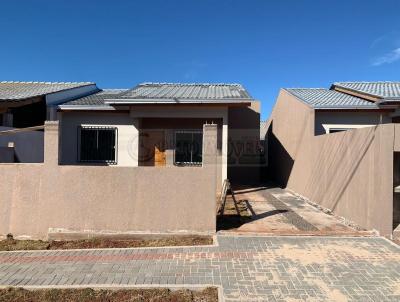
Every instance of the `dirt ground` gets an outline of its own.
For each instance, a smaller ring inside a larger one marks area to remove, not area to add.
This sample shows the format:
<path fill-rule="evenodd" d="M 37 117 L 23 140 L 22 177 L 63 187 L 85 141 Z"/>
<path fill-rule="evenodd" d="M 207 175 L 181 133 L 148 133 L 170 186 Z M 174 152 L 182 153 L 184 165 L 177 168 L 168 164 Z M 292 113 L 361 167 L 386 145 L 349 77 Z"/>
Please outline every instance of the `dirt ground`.
<path fill-rule="evenodd" d="M 160 239 L 144 240 L 114 240 L 106 238 L 99 238 L 82 240 L 66 241 L 52 241 L 30 240 L 15 240 L 11 238 L 0 241 L 0 251 L 29 250 L 48 250 L 71 249 L 81 249 L 104 248 L 122 248 L 145 247 L 179 246 L 186 246 L 209 245 L 213 243 L 213 239 L 212 236 L 173 236 Z"/>
<path fill-rule="evenodd" d="M 350 226 L 337 217 L 326 213 L 288 191 L 272 186 L 267 187 L 247 188 L 234 188 L 235 196 L 240 206 L 240 216 L 235 210 L 232 198 L 227 198 L 227 210 L 222 217 L 217 220 L 218 231 L 222 232 L 226 231 L 244 233 L 263 233 L 281 235 L 365 235 L 370 233 Z"/>
<path fill-rule="evenodd" d="M 67 302 L 109 302 L 134 301 L 171 302 L 218 302 L 218 294 L 216 288 L 207 288 L 201 291 L 180 290 L 174 291 L 167 289 L 140 289 L 118 290 L 104 290 L 82 289 L 52 289 L 30 290 L 19 288 L 0 289 L 0 300 L 3 302 L 54 302 L 62 301 Z"/>

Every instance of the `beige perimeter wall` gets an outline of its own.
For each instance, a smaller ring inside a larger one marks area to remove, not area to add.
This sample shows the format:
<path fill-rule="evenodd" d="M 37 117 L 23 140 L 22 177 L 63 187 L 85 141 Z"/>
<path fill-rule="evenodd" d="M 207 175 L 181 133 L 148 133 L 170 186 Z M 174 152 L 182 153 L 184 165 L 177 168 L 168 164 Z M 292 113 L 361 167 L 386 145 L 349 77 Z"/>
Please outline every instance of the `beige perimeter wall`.
<path fill-rule="evenodd" d="M 400 133 L 398 125 L 388 124 L 336 133 L 317 136 L 313 135 L 314 131 L 313 124 L 314 115 L 313 110 L 308 108 L 285 91 L 281 91 L 272 115 L 272 124 L 268 138 L 270 142 L 269 159 L 277 171 L 276 177 L 282 185 L 333 211 L 337 214 L 353 221 L 365 228 L 378 230 L 383 236 L 392 234 L 393 210 L 393 153 L 396 149 L 399 142 L 395 132 Z"/>
<path fill-rule="evenodd" d="M 45 132 L 45 162 L 41 164 L 0 164 L 0 235 L 11 233 L 17 236 L 24 236 L 45 239 L 50 228 L 60 228 L 66 230 L 104 232 L 195 232 L 210 233 L 215 232 L 215 207 L 216 177 L 217 129 L 216 125 L 204 125 L 204 167 L 170 167 L 166 168 L 146 167 L 58 166 L 58 123 L 48 123 Z"/>

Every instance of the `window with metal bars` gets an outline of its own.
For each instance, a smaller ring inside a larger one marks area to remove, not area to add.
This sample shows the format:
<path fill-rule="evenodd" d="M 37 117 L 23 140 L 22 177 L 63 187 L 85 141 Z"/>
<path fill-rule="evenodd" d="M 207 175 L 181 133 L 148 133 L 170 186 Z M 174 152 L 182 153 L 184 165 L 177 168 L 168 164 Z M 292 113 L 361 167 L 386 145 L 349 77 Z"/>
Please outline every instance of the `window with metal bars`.
<path fill-rule="evenodd" d="M 175 153 L 174 160 L 175 164 L 180 165 L 202 165 L 202 154 L 203 136 L 202 131 L 193 131 L 185 130 L 183 131 L 175 131 Z"/>
<path fill-rule="evenodd" d="M 79 161 L 84 162 L 93 162 L 113 164 L 117 163 L 117 127 L 100 127 L 84 126 L 80 126 L 78 129 L 79 145 L 78 143 L 79 148 L 78 152 L 79 156 Z"/>

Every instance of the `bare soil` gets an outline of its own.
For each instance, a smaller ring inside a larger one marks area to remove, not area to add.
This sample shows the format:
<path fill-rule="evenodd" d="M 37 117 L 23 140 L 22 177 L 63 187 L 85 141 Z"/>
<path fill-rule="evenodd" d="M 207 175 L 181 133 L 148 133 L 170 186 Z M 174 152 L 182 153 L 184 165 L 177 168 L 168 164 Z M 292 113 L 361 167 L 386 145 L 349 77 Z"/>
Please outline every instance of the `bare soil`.
<path fill-rule="evenodd" d="M 179 246 L 188 246 L 209 245 L 213 243 L 212 236 L 172 236 L 159 239 L 140 239 L 118 240 L 106 238 L 98 238 L 82 240 L 60 241 L 23 240 L 16 240 L 11 238 L 0 241 L 0 251 L 32 250 L 51 250 L 74 249 L 114 248 L 124 248 L 147 247 Z"/>
<path fill-rule="evenodd" d="M 0 289 L 0 301 L 5 302 L 57 302 L 61 301 L 66 302 L 110 302 L 133 301 L 137 302 L 141 301 L 164 302 L 218 302 L 217 288 L 207 288 L 201 291 L 181 290 L 172 291 L 168 289 L 139 289 L 117 290 L 108 290 L 80 289 L 51 289 L 29 290 L 18 288 L 8 288 L 6 289 Z"/>

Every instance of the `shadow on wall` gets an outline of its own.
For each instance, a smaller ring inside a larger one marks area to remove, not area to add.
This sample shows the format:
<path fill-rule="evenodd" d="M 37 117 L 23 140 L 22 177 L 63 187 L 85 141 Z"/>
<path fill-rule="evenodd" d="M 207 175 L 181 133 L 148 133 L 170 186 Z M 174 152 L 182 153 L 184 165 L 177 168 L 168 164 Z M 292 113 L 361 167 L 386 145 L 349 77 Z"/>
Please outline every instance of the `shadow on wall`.
<path fill-rule="evenodd" d="M 371 127 L 363 131 L 364 135 L 358 135 L 361 133 L 355 129 L 340 133 L 325 134 L 326 141 L 322 141 L 323 137 L 316 138 L 321 139 L 320 148 L 316 153 L 314 165 L 311 169 L 310 180 L 305 188 L 306 192 L 315 192 L 309 196 L 314 199 L 314 195 L 318 200 L 318 196 L 323 196 L 323 199 L 329 201 L 324 205 L 335 212 L 346 191 L 351 184 L 354 177 L 359 170 L 361 164 L 365 159 L 366 155 L 376 139 L 376 127 Z M 320 185 L 321 177 L 321 171 L 329 179 L 324 186 Z M 346 160 L 348 156 L 351 156 L 351 160 Z"/>
<path fill-rule="evenodd" d="M 286 187 L 294 164 L 294 160 L 289 154 L 279 140 L 273 133 L 273 122 L 272 120 L 267 132 L 268 158 L 268 178 L 274 181 L 282 187 Z"/>
<path fill-rule="evenodd" d="M 228 179 L 232 182 L 230 183 L 240 185 L 247 184 L 258 185 L 260 182 L 260 165 L 262 164 L 260 158 L 260 117 L 259 108 L 256 106 L 251 108 L 235 107 L 229 108 L 229 112 L 228 151 Z"/>

